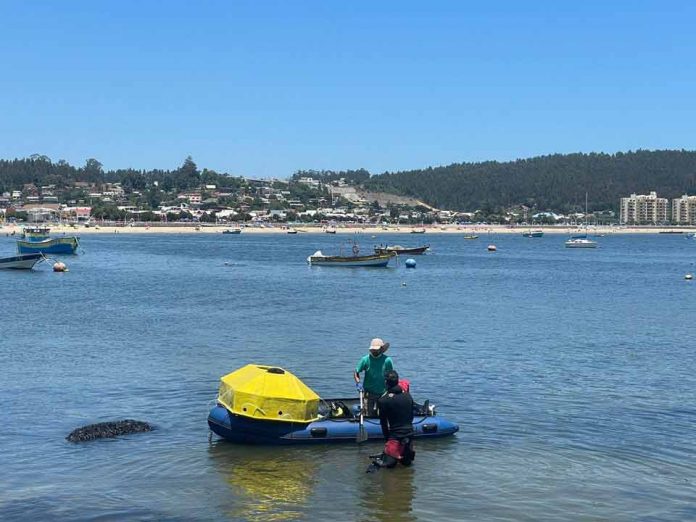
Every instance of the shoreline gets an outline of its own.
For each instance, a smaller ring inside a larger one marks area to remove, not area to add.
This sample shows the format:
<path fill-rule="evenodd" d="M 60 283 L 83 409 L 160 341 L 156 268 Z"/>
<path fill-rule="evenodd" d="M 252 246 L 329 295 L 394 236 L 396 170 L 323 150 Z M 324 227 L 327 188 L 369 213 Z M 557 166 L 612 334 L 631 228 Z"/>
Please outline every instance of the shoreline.
<path fill-rule="evenodd" d="M 357 226 L 335 227 L 336 235 L 359 234 L 369 235 L 390 234 L 405 234 L 414 236 L 414 240 L 423 236 L 444 234 L 477 235 L 481 238 L 490 234 L 519 235 L 529 231 L 531 227 L 500 225 L 454 225 L 418 226 L 401 225 L 388 227 L 376 226 Z M 226 225 L 195 225 L 191 224 L 179 225 L 162 225 L 158 224 L 130 226 L 106 224 L 87 227 L 82 226 L 50 225 L 51 234 L 72 235 L 107 234 L 221 234 L 225 230 L 237 227 Z M 696 233 L 696 226 L 679 228 L 673 227 L 656 227 L 638 226 L 634 227 L 618 226 L 589 226 L 586 231 L 589 236 L 624 234 L 656 234 L 679 235 Z M 290 226 L 278 224 L 272 225 L 243 227 L 241 234 L 288 234 L 289 229 L 296 230 L 299 234 L 326 234 L 326 227 L 322 225 L 296 225 Z M 583 233 L 583 228 L 574 226 L 540 226 L 531 228 L 552 235 L 570 235 Z M 0 226 L 0 234 L 10 235 L 19 233 L 24 225 L 5 224 Z M 425 229 L 425 233 L 412 233 L 413 230 Z"/>

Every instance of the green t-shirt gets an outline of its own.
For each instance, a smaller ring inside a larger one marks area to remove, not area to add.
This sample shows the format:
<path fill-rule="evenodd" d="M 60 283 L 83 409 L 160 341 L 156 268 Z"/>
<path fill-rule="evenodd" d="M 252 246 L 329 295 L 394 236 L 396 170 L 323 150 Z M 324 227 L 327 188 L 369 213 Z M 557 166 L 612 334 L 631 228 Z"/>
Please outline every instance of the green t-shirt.
<path fill-rule="evenodd" d="M 379 357 L 374 357 L 369 354 L 362 357 L 356 367 L 356 373 L 360 374 L 363 371 L 365 371 L 363 386 L 366 391 L 375 394 L 382 394 L 386 391 L 385 382 L 385 373 L 393 369 L 392 359 L 381 353 Z"/>

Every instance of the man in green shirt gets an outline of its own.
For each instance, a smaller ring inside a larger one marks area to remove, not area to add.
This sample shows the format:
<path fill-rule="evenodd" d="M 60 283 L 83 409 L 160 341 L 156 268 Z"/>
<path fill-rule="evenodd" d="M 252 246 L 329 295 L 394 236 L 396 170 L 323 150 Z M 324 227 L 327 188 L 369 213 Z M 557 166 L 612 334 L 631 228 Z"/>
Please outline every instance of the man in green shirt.
<path fill-rule="evenodd" d="M 393 363 L 391 358 L 385 355 L 385 353 L 390 345 L 379 338 L 375 338 L 371 342 L 369 349 L 369 354 L 362 357 L 355 368 L 354 377 L 357 386 L 360 387 L 360 373 L 364 371 L 364 381 L 363 386 L 365 393 L 367 415 L 372 417 L 377 416 L 377 400 L 386 392 L 385 381 L 385 373 L 393 369 Z"/>

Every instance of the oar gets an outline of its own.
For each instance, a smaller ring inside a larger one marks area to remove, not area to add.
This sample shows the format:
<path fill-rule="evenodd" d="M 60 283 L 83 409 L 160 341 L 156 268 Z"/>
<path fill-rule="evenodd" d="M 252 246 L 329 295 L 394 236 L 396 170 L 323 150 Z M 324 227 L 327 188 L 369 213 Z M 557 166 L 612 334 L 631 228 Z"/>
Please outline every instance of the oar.
<path fill-rule="evenodd" d="M 364 401 L 364 392 L 362 386 L 359 389 L 360 410 L 359 421 L 359 430 L 356 439 L 356 443 L 362 443 L 368 439 L 368 435 L 364 425 L 364 410 L 365 406 Z"/>

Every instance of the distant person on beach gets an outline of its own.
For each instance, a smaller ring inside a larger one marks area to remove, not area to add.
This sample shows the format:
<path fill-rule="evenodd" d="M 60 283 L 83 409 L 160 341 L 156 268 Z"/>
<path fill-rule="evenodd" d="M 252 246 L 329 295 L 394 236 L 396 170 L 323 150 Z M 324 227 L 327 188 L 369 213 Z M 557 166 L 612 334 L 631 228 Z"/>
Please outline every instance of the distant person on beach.
<path fill-rule="evenodd" d="M 357 386 L 360 387 L 360 373 L 364 371 L 364 381 L 362 385 L 365 393 L 367 416 L 377 416 L 377 401 L 386 392 L 385 379 L 386 372 L 393 370 L 393 363 L 391 358 L 385 355 L 385 353 L 390 345 L 379 338 L 375 338 L 371 342 L 369 349 L 369 354 L 362 357 L 355 368 L 354 377 Z"/>
<path fill-rule="evenodd" d="M 382 432 L 386 440 L 385 446 L 381 455 L 373 457 L 373 462 L 368 469 L 368 473 L 380 467 L 393 468 L 398 463 L 409 466 L 415 457 L 412 440 L 413 434 L 413 416 L 414 402 L 408 391 L 408 382 L 399 380 L 398 372 L 391 370 L 386 373 L 385 380 L 386 391 L 378 401 L 379 415 Z"/>

